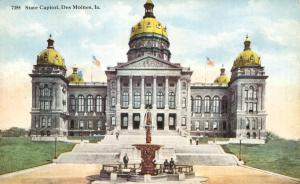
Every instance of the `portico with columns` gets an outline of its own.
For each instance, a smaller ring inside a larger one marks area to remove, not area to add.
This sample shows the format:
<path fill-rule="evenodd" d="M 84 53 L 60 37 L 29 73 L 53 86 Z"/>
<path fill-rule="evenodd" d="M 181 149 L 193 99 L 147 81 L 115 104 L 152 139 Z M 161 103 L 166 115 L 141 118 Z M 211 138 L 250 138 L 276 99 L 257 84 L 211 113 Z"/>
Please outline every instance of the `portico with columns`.
<path fill-rule="evenodd" d="M 188 115 L 190 114 L 188 104 L 184 104 L 184 109 L 181 104 L 188 103 L 189 88 L 187 88 L 192 72 L 189 68 L 182 67 L 178 64 L 174 64 L 160 60 L 151 56 L 145 56 L 131 62 L 125 63 L 120 63 L 115 67 L 111 67 L 106 71 L 109 80 L 115 80 L 117 88 L 113 91 L 108 91 L 108 98 L 116 98 L 116 102 L 115 109 L 111 108 L 115 117 L 115 123 L 107 119 L 108 124 L 110 124 L 110 129 L 115 128 L 119 130 L 139 130 L 144 129 L 144 116 L 147 108 L 151 109 L 152 114 L 153 130 L 175 130 L 183 125 L 181 117 L 183 116 L 187 119 L 189 119 Z M 182 81 L 184 81 L 185 88 L 181 90 Z M 182 100 L 183 95 L 185 100 L 184 102 Z M 115 89 L 109 87 L 106 89 Z M 184 123 L 184 127 L 188 126 Z"/>

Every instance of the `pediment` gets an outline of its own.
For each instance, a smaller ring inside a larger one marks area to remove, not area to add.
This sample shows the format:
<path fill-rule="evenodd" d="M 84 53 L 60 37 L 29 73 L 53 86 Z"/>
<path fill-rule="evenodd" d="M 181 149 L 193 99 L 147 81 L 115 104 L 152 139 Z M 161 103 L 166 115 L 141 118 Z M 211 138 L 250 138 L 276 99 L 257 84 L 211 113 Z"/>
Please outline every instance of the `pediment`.
<path fill-rule="evenodd" d="M 120 69 L 142 69 L 147 68 L 168 69 L 172 69 L 181 68 L 180 66 L 176 65 L 173 64 L 168 62 L 162 61 L 153 57 L 148 57 L 141 58 L 128 63 L 125 63 L 117 67 Z"/>

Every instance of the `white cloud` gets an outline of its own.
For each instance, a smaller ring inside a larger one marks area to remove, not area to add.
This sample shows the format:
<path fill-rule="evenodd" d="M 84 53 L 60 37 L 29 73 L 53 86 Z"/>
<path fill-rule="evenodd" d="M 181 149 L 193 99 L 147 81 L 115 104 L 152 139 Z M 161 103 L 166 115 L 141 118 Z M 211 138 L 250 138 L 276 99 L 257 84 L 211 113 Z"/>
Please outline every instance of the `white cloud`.
<path fill-rule="evenodd" d="M 22 127 L 29 128 L 30 124 L 30 119 L 31 97 L 31 80 L 28 75 L 31 71 L 32 65 L 29 61 L 22 58 L 20 58 L 8 63 L 1 63 L 0 84 L 0 117 L 1 115 L 0 124 L 0 128 L 8 128 L 12 126 L 17 126 Z"/>

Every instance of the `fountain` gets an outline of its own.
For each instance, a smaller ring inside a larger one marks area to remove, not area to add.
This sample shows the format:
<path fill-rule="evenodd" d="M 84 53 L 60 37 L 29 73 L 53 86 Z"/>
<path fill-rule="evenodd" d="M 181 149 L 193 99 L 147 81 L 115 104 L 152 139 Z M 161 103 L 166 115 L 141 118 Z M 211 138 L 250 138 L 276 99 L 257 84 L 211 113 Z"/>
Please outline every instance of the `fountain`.
<path fill-rule="evenodd" d="M 121 182 L 129 181 L 134 182 L 145 182 L 147 183 L 155 181 L 157 182 L 178 181 L 184 182 L 185 179 L 190 179 L 199 183 L 208 179 L 206 178 L 195 177 L 195 174 L 193 170 L 193 166 L 189 165 L 176 165 L 172 168 L 168 169 L 164 168 L 163 164 L 157 164 L 155 160 L 155 156 L 157 151 L 159 151 L 162 145 L 154 144 L 151 143 L 151 113 L 148 107 L 145 115 L 146 123 L 146 144 L 137 144 L 131 145 L 141 152 L 141 164 L 131 164 L 125 165 L 120 163 L 118 164 L 103 164 L 99 175 L 86 176 L 86 178 L 90 183 L 97 184 L 104 180 L 108 181 Z"/>
<path fill-rule="evenodd" d="M 141 151 L 141 156 L 142 160 L 141 165 L 141 174 L 143 175 L 148 174 L 152 175 L 156 175 L 158 174 L 155 169 L 156 168 L 155 157 L 155 153 L 160 149 L 161 145 L 153 144 L 151 144 L 151 114 L 149 110 L 150 109 L 147 109 L 146 116 L 146 143 L 144 144 L 134 144 L 133 146 L 137 148 L 137 149 Z"/>

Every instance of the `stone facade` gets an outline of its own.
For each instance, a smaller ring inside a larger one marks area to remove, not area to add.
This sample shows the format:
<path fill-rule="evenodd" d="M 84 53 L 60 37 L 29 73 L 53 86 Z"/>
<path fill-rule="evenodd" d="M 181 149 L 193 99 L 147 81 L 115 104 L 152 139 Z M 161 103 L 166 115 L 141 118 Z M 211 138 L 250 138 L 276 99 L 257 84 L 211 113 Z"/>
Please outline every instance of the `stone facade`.
<path fill-rule="evenodd" d="M 37 64 L 30 75 L 32 79 L 32 119 L 31 128 L 33 136 L 49 136 L 54 135 L 65 136 L 94 135 L 104 134 L 108 131 L 115 130 L 128 132 L 141 130 L 145 129 L 144 118 L 147 108 L 151 109 L 153 126 L 153 131 L 184 131 L 192 135 L 264 139 L 266 135 L 265 84 L 266 76 L 258 55 L 250 49 L 250 40 L 246 37 L 244 50 L 235 61 L 231 70 L 232 74 L 229 83 L 226 79 L 224 67 L 221 70 L 220 81 L 226 81 L 222 83 L 191 83 L 192 70 L 177 63 L 172 63 L 166 29 L 162 24 L 155 19 L 153 12 L 153 4 L 147 4 L 144 18 L 138 24 L 133 27 L 129 43 L 128 61 L 113 67 L 108 67 L 106 71 L 107 83 L 93 83 L 83 82 L 75 69 L 71 77 L 65 77 L 66 71 L 62 57 L 54 49 L 52 37 L 48 38 L 48 47 L 38 57 Z M 57 64 L 58 54 L 61 62 Z M 81 79 L 76 81 L 72 79 Z"/>

